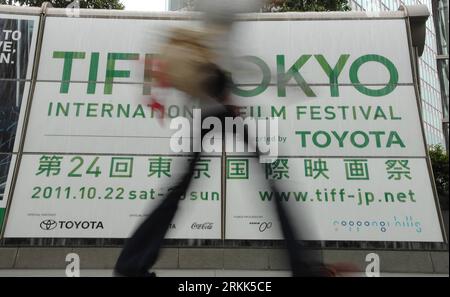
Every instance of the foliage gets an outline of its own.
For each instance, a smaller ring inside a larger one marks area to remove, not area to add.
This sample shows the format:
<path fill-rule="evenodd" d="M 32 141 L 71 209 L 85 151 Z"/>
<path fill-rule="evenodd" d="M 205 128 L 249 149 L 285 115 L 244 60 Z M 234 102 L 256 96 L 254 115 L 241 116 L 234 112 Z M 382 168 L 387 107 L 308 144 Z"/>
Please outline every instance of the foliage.
<path fill-rule="evenodd" d="M 40 7 L 45 2 L 50 2 L 54 8 L 65 8 L 75 1 L 69 0 L 52 0 L 48 1 L 44 0 L 0 0 L 0 4 L 7 4 L 11 5 L 16 4 L 28 6 L 35 6 Z M 79 0 L 79 4 L 80 8 L 86 8 L 107 9 L 124 9 L 124 5 L 122 4 L 120 0 Z"/>

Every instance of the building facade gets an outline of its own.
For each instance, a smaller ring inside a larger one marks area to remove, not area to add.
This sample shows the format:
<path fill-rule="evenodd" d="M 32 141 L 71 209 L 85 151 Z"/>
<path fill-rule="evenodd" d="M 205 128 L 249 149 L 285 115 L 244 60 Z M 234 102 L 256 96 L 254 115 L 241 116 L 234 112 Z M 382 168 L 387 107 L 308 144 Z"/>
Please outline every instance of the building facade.
<path fill-rule="evenodd" d="M 175 11 L 183 9 L 188 6 L 191 1 L 187 0 L 169 0 L 168 3 L 168 7 L 169 11 Z"/>
<path fill-rule="evenodd" d="M 434 21 L 436 32 L 437 54 L 437 66 L 441 87 L 441 91 L 443 115 L 443 129 L 446 146 L 448 153 L 449 147 L 449 113 L 448 115 L 449 107 L 449 67 L 448 44 L 449 30 L 448 32 L 449 13 L 448 9 L 449 5 L 449 0 L 432 0 L 433 7 Z"/>
<path fill-rule="evenodd" d="M 161 267 L 175 269 L 187 269 L 200 268 L 205 262 L 204 257 L 207 256 L 207 267 L 214 267 L 218 269 L 247 269 L 254 270 L 271 268 L 277 270 L 290 268 L 277 263 L 274 259 L 283 259 L 279 253 L 283 247 L 283 242 L 267 240 L 209 240 L 173 239 L 165 242 L 164 258 L 171 262 L 162 262 Z M 46 267 L 56 262 L 66 265 L 64 257 L 68 246 L 71 252 L 79 253 L 82 258 L 105 260 L 104 262 L 94 264 L 89 260 L 91 267 L 113 267 L 115 258 L 123 244 L 123 239 L 115 237 L 109 238 L 49 238 L 28 236 L 19 238 L 6 238 L 0 239 L 0 267 L 25 268 L 29 269 Z M 429 271 L 438 265 L 431 264 L 445 262 L 440 257 L 447 255 L 448 263 L 448 246 L 434 243 L 406 242 L 385 242 L 377 241 L 371 242 L 349 241 L 313 241 L 308 243 L 310 247 L 321 249 L 321 254 L 326 261 L 341 260 L 350 257 L 358 257 L 357 263 L 364 263 L 366 254 L 378 248 L 384 257 L 404 259 L 405 264 L 400 264 L 396 261 L 392 261 L 392 270 L 398 272 L 398 266 L 405 268 L 412 257 L 423 263 L 427 261 L 423 267 L 423 271 Z M 34 259 L 39 258 L 40 262 L 33 264 L 36 266 L 28 265 L 33 262 L 26 259 L 27 254 Z M 34 224 L 44 232 L 47 224 Z M 434 249 L 446 250 L 438 254 L 428 252 Z M 4 161 L 0 160 L 0 174 L 4 165 Z M 43 250 L 34 250 L 30 247 L 43 247 Z M 42 17 L 41 10 L 36 10 L 36 15 Z M 9 263 L 20 263 L 6 266 L 4 258 Z M 425 250 L 419 252 L 409 253 L 409 250 Z M 87 44 L 85 45 L 97 49 L 101 47 Z M 67 32 L 58 26 L 56 31 Z M 390 271 L 385 264 L 382 271 Z M 91 20 L 89 17 L 88 22 L 89 28 L 91 28 Z M 441 256 L 435 260 L 432 255 Z M 123 42 L 109 37 L 115 42 Z M 138 15 L 140 23 L 143 16 Z M 75 251 L 74 247 L 83 247 Z M 26 262 L 28 266 L 19 265 Z M 114 29 L 108 29 L 116 34 Z M 114 46 L 107 46 L 104 48 L 111 48 Z M 148 187 L 148 180 L 144 182 Z M 6 252 L 10 256 L 3 256 Z M 47 30 L 53 27 L 46 26 Z M 194 250 L 193 246 L 200 247 Z M 57 84 L 55 90 L 59 91 Z M 250 259 L 243 262 L 242 259 Z M 122 12 L 112 12 L 118 14 Z M 75 213 L 72 209 L 70 213 Z M 57 255 L 62 255 L 59 259 Z"/>

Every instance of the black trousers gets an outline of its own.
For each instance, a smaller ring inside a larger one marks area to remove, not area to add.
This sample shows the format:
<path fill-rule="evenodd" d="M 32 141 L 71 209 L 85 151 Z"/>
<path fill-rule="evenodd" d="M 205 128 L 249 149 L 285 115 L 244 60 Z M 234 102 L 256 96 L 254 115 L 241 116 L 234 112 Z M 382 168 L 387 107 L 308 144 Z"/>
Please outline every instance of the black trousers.
<path fill-rule="evenodd" d="M 123 249 L 117 261 L 115 269 L 117 273 L 126 276 L 137 277 L 147 275 L 148 271 L 156 262 L 167 231 L 176 213 L 181 196 L 185 194 L 192 180 L 196 163 L 200 158 L 201 153 L 194 153 L 187 169 L 180 181 L 176 184 L 159 205 L 136 230 L 132 236 L 126 241 Z M 300 242 L 295 239 L 295 232 L 282 201 L 278 199 L 274 199 L 283 235 L 285 239 L 290 263 L 293 276 L 312 276 L 317 275 L 311 267 L 310 263 L 314 261 Z M 224 121 L 226 117 L 235 117 L 236 115 L 230 107 L 223 106 L 222 110 L 203 115 L 203 117 L 213 116 L 221 119 L 224 128 L 225 126 Z M 270 180 L 269 183 L 273 193 L 279 193 L 274 181 Z M 246 129 L 244 137 L 248 145 L 248 133 Z M 202 133 L 202 139 L 208 131 L 204 130 Z M 261 153 L 256 149 L 258 158 Z"/>

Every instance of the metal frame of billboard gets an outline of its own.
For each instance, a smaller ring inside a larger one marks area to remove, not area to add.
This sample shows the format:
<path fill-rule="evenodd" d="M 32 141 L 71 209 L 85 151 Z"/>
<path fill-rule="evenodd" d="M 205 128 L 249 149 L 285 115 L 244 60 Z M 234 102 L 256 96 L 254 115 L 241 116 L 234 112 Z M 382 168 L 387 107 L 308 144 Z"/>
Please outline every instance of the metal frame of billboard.
<path fill-rule="evenodd" d="M 402 6 L 396 11 L 369 13 L 360 11 L 356 12 L 329 12 L 323 13 L 319 12 L 289 13 L 257 13 L 243 14 L 238 17 L 238 21 L 276 21 L 299 20 L 339 20 L 404 19 L 408 37 L 411 66 L 413 73 L 413 80 L 419 114 L 421 130 L 426 156 L 426 160 L 437 213 L 444 242 L 448 243 L 436 188 L 428 150 L 425 140 L 425 135 L 422 117 L 420 99 L 420 87 L 418 81 L 418 59 L 422 54 L 425 41 L 425 23 L 430 14 L 426 5 Z M 70 17 L 65 8 L 51 8 L 46 1 L 40 8 L 34 7 L 20 7 L 0 5 L 0 13 L 15 15 L 28 15 L 39 16 L 39 24 L 37 28 L 37 38 L 31 77 L 31 82 L 19 146 L 9 193 L 5 193 L 7 200 L 6 211 L 4 221 L 7 222 L 11 201 L 11 195 L 14 191 L 21 162 L 34 91 L 36 86 L 44 32 L 47 17 Z M 134 19 L 159 20 L 196 20 L 201 18 L 201 14 L 193 12 L 146 12 L 111 10 L 80 9 L 77 17 L 82 18 Z M 226 199 L 222 199 L 222 241 L 225 236 L 225 207 Z M 6 222 L 0 230 L 0 238 L 4 237 Z M 225 186 L 223 178 L 221 184 L 223 193 Z"/>

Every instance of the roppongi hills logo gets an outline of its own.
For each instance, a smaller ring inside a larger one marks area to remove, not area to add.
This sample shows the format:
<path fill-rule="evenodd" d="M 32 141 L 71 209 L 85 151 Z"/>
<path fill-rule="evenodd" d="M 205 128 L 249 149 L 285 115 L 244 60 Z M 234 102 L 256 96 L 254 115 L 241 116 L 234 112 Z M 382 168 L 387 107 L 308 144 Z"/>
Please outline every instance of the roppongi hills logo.
<path fill-rule="evenodd" d="M 177 131 L 170 137 L 170 148 L 175 153 L 190 153 L 194 152 L 217 153 L 223 153 L 223 139 L 225 136 L 225 152 L 229 153 L 260 152 L 260 163 L 272 163 L 278 156 L 278 140 L 279 136 L 278 129 L 279 125 L 278 118 L 265 118 L 259 119 L 251 117 L 244 118 L 239 116 L 219 118 L 218 116 L 212 116 L 202 119 L 202 113 L 200 109 L 193 109 L 192 121 L 185 117 L 177 117 L 171 120 L 170 125 L 170 129 Z"/>

